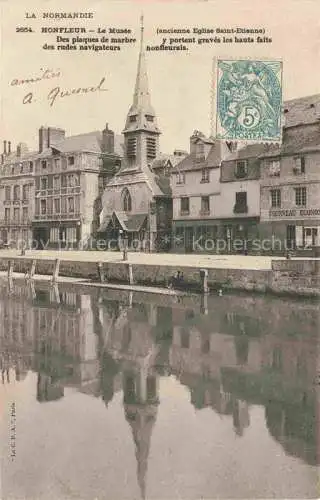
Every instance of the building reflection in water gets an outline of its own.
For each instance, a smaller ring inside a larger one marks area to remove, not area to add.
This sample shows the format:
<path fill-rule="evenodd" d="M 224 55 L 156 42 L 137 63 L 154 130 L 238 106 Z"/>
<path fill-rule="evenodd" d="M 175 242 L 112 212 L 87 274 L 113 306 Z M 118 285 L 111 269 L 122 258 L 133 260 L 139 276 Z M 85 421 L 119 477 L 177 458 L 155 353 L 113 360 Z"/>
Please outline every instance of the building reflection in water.
<path fill-rule="evenodd" d="M 172 303 L 172 297 L 88 289 L 77 295 L 73 288 L 63 287 L 59 289 L 44 285 L 32 287 L 14 283 L 10 296 L 5 284 L 0 289 L 0 312 L 3 320 L 0 326 L 1 354 L 0 358 L 2 384 L 11 383 L 10 375 L 15 373 L 15 381 L 23 381 L 29 369 L 38 373 L 37 398 L 39 402 L 60 400 L 64 396 L 65 388 L 71 386 L 86 394 L 102 398 L 107 408 L 117 392 L 122 391 L 124 415 L 132 431 L 137 463 L 137 477 L 143 499 L 145 495 L 147 467 L 152 431 L 156 421 L 159 402 L 159 377 L 171 375 L 190 390 L 190 402 L 198 410 L 209 408 L 228 419 L 237 436 L 242 436 L 250 424 L 250 405 L 259 405 L 265 407 L 265 422 L 271 436 L 280 443 L 286 453 L 299 457 L 309 464 L 319 463 L 317 452 L 316 388 L 314 383 L 317 369 L 317 304 L 259 297 L 230 297 L 184 298 Z"/>

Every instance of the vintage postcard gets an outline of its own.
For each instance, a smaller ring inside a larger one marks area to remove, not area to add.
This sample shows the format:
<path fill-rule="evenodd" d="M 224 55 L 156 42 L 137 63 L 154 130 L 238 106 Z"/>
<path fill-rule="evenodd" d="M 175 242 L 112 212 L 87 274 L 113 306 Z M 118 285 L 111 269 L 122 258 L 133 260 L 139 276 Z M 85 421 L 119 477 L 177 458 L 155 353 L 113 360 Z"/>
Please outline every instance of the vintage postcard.
<path fill-rule="evenodd" d="M 122 500 L 303 499 L 320 497 L 319 387 L 320 203 L 320 1 L 228 0 L 145 1 L 141 0 L 81 0 L 77 2 L 2 0 L 0 4 L 0 323 L 0 500 Z"/>

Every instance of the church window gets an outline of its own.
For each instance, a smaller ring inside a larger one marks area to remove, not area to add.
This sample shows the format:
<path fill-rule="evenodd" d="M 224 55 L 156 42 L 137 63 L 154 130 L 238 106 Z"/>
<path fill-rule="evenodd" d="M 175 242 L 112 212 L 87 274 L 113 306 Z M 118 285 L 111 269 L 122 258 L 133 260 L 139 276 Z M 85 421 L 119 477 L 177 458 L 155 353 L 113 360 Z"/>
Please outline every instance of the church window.
<path fill-rule="evenodd" d="M 150 159 L 154 159 L 156 156 L 156 139 L 153 137 L 147 137 L 146 141 L 147 145 L 147 158 Z"/>
<path fill-rule="evenodd" d="M 128 139 L 127 146 L 127 154 L 128 158 L 135 158 L 136 156 L 137 145 L 137 141 L 136 137 L 132 137 Z"/>
<path fill-rule="evenodd" d="M 130 193 L 128 189 L 126 188 L 125 188 L 122 194 L 123 208 L 124 211 L 127 212 L 131 212 L 132 208 L 132 201 Z"/>

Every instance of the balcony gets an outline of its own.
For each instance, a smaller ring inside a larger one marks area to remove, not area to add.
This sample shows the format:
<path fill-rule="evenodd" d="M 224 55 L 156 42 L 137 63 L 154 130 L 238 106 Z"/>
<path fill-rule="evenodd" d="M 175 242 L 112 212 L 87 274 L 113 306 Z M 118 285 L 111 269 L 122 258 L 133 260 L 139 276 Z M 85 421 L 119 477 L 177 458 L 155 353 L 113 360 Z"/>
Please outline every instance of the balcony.
<path fill-rule="evenodd" d="M 52 196 L 69 195 L 80 194 L 81 191 L 80 186 L 76 186 L 72 187 L 67 187 L 44 189 L 36 190 L 36 194 L 35 192 L 37 198 Z"/>
<path fill-rule="evenodd" d="M 76 220 L 80 220 L 81 214 L 79 213 L 74 213 L 54 214 L 50 214 L 46 213 L 48 214 L 38 214 L 34 215 L 34 221 L 59 221 Z"/>
<path fill-rule="evenodd" d="M 31 218 L 2 218 L 4 219 L 0 219 L 0 226 L 3 227 L 14 227 L 12 226 L 19 227 L 26 227 L 31 226 L 31 222 L 32 222 Z"/>
<path fill-rule="evenodd" d="M 201 209 L 199 213 L 201 217 L 202 216 L 206 216 L 210 215 L 210 209 Z"/>
<path fill-rule="evenodd" d="M 240 205 L 235 204 L 234 207 L 233 212 L 236 214 L 243 214 L 248 213 L 248 206 L 246 205 Z"/>

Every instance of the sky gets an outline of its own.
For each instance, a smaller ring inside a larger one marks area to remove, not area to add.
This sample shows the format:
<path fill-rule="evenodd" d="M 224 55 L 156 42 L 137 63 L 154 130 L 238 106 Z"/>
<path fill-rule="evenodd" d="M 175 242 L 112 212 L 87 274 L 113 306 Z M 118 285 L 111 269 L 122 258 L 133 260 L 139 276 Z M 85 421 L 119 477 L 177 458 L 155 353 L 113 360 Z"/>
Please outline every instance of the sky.
<path fill-rule="evenodd" d="M 175 149 L 188 149 L 190 136 L 194 130 L 200 130 L 207 135 L 212 134 L 212 119 L 215 109 L 212 91 L 216 83 L 212 60 L 219 58 L 281 59 L 283 63 L 283 95 L 285 100 L 320 93 L 320 2 L 316 0 L 274 0 L 164 1 L 160 2 L 127 0 L 91 1 L 73 1 L 65 2 L 45 0 L 40 3 L 18 1 L 0 1 L 1 17 L 1 104 L 0 141 L 10 140 L 14 149 L 19 142 L 26 142 L 31 150 L 37 148 L 39 126 L 45 125 L 66 129 L 67 136 L 103 129 L 106 123 L 117 133 L 122 132 L 128 110 L 132 102 L 136 73 L 139 43 L 126 45 L 118 52 L 46 51 L 41 46 L 55 42 L 55 34 L 41 34 L 41 27 L 130 28 L 134 32 L 131 36 L 139 38 L 140 15 L 144 15 L 145 43 L 149 45 L 160 44 L 161 36 L 156 34 L 156 28 L 228 28 L 232 27 L 265 28 L 265 36 L 272 38 L 272 43 L 248 43 L 189 45 L 189 51 L 147 52 L 148 76 L 152 102 L 161 131 L 160 150 L 169 154 Z M 46 95 L 58 85 L 61 90 L 98 85 L 103 77 L 105 92 L 95 92 L 58 99 L 51 107 Z M 95 18 L 88 20 L 42 20 L 42 12 L 92 12 Z M 42 74 L 41 68 L 59 72 L 61 76 L 33 84 L 12 85 L 12 80 L 34 78 Z M 16 32 L 17 28 L 32 26 L 33 33 Z M 23 98 L 31 91 L 33 102 L 23 104 Z M 25 12 L 35 13 L 38 19 L 25 19 Z M 61 34 L 65 37 L 78 35 Z M 163 35 L 178 37 L 184 35 Z"/>

